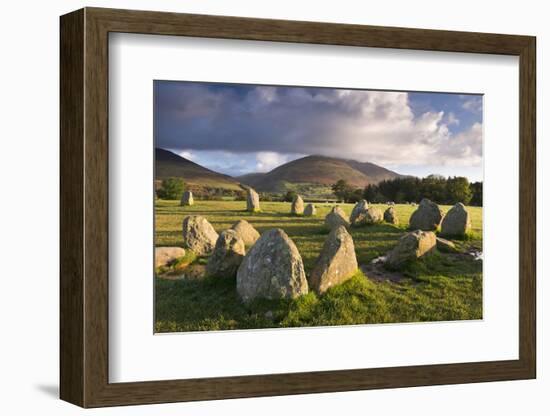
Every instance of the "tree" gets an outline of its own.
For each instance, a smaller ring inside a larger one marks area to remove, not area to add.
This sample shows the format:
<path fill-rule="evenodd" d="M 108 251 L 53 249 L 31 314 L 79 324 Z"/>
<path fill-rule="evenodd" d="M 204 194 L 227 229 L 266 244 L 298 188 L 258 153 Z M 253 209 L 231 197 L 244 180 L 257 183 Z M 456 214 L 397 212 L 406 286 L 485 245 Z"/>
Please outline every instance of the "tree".
<path fill-rule="evenodd" d="M 472 193 L 472 197 L 470 201 L 470 204 L 474 206 L 483 206 L 483 183 L 481 182 L 474 182 L 470 184 L 470 189 Z"/>
<path fill-rule="evenodd" d="M 162 199 L 173 200 L 177 200 L 181 198 L 185 187 L 183 180 L 179 178 L 168 178 L 163 180 L 160 188 L 157 192 L 158 197 Z"/>
<path fill-rule="evenodd" d="M 350 199 L 352 193 L 356 190 L 343 179 L 341 179 L 331 186 L 332 190 L 335 196 L 340 200 L 346 201 Z"/>
<path fill-rule="evenodd" d="M 447 198 L 447 203 L 451 204 L 455 204 L 461 202 L 466 205 L 468 205 L 472 198 L 472 193 L 468 179 L 464 177 L 453 177 L 448 179 L 446 184 Z"/>
<path fill-rule="evenodd" d="M 290 190 L 284 195 L 283 200 L 285 202 L 293 202 L 294 200 L 297 196 L 298 195 L 296 191 Z"/>

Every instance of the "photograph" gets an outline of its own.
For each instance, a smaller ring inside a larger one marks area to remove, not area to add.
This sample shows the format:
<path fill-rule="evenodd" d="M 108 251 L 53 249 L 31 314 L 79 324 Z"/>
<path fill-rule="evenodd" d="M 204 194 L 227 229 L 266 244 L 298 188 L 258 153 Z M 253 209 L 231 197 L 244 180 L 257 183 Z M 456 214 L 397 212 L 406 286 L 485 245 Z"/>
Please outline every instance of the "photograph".
<path fill-rule="evenodd" d="M 444 92 L 356 89 L 319 86 L 265 85 L 165 80 L 154 80 L 153 84 L 154 206 L 154 333 L 160 333 L 433 322 L 483 320 L 483 95 L 474 91 Z"/>

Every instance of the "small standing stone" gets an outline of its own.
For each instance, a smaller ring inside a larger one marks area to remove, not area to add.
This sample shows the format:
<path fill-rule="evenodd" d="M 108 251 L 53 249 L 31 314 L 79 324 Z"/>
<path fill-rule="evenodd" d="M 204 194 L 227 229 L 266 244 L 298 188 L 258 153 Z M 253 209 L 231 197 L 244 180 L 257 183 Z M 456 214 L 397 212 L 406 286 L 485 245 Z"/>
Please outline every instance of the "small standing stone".
<path fill-rule="evenodd" d="M 353 225 L 356 221 L 360 214 L 366 212 L 369 207 L 368 208 L 368 203 L 367 201 L 363 199 L 355 204 L 355 205 L 350 216 L 350 223 Z"/>
<path fill-rule="evenodd" d="M 397 225 L 399 222 L 394 206 L 391 206 L 385 210 L 384 215 L 384 221 L 391 224 Z"/>
<path fill-rule="evenodd" d="M 257 298 L 278 299 L 287 298 L 294 298 L 308 293 L 308 286 L 301 256 L 294 243 L 282 229 L 272 229 L 263 233 L 244 258 L 237 272 L 237 291 L 243 301 L 248 302 Z"/>
<path fill-rule="evenodd" d="M 342 226 L 349 227 L 349 223 L 347 217 L 345 213 L 338 205 L 332 208 L 330 213 L 326 215 L 325 220 L 325 227 L 331 230 L 338 227 L 342 225 Z"/>
<path fill-rule="evenodd" d="M 206 268 L 207 275 L 211 276 L 229 278 L 234 277 L 245 255 L 245 244 L 235 230 L 225 230 L 219 234 L 214 250 L 208 261 Z"/>
<path fill-rule="evenodd" d="M 401 237 L 395 247 L 387 254 L 385 262 L 388 267 L 393 268 L 398 268 L 409 261 L 417 259 L 432 252 L 436 247 L 436 237 L 435 233 L 428 231 L 428 232 L 417 230 L 416 231 L 410 232 Z"/>
<path fill-rule="evenodd" d="M 211 253 L 215 245 L 218 238 L 218 235 L 212 226 L 204 217 L 193 215 L 185 217 L 182 224 L 183 238 L 184 246 L 199 256 L 205 255 Z"/>
<path fill-rule="evenodd" d="M 448 236 L 458 236 L 462 237 L 466 235 L 471 229 L 471 220 L 470 215 L 463 203 L 457 203 L 449 210 L 443 219 L 441 226 L 441 235 Z"/>
<path fill-rule="evenodd" d="M 382 212 L 379 208 L 371 207 L 364 211 L 361 211 L 355 219 L 354 223 L 352 225 L 356 226 L 371 225 L 383 222 L 383 216 Z"/>
<path fill-rule="evenodd" d="M 354 246 L 353 239 L 344 226 L 339 226 L 331 231 L 314 266 L 309 279 L 310 288 L 321 294 L 325 292 L 331 287 L 342 283 L 352 277 L 358 268 Z"/>
<path fill-rule="evenodd" d="M 291 214 L 295 215 L 299 215 L 303 214 L 304 210 L 304 202 L 300 195 L 296 195 L 293 200 L 291 206 Z"/>
<path fill-rule="evenodd" d="M 260 211 L 260 202 L 258 193 L 253 189 L 248 187 L 247 192 L 247 211 L 252 212 L 256 212 Z"/>
<path fill-rule="evenodd" d="M 435 231 L 440 224 L 443 216 L 442 212 L 438 205 L 428 199 L 424 198 L 418 207 L 413 213 L 410 218 L 410 227 L 412 230 Z"/>
<path fill-rule="evenodd" d="M 184 257 L 186 252 L 183 248 L 179 247 L 155 247 L 155 268 L 168 265 L 173 262 L 179 258 Z"/>
<path fill-rule="evenodd" d="M 315 205 L 311 203 L 310 203 L 305 207 L 304 212 L 304 216 L 315 216 L 317 213 Z"/>
<path fill-rule="evenodd" d="M 251 246 L 256 242 L 260 236 L 259 232 L 248 222 L 245 220 L 240 220 L 232 225 L 231 229 L 235 230 L 239 236 L 243 239 L 245 246 Z"/>
<path fill-rule="evenodd" d="M 180 204 L 182 206 L 191 206 L 194 204 L 193 193 L 190 191 L 185 191 L 181 199 Z"/>

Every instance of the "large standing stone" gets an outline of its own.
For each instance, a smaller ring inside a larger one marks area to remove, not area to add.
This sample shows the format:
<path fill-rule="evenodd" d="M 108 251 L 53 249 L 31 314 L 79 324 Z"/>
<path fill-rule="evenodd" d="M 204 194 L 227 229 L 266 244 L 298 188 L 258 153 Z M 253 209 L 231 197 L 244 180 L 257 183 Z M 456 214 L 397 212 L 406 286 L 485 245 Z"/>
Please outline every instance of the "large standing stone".
<path fill-rule="evenodd" d="M 470 215 L 463 203 L 457 203 L 449 210 L 443 219 L 441 226 L 441 235 L 448 236 L 464 236 L 471 228 L 471 220 Z"/>
<path fill-rule="evenodd" d="M 260 238 L 249 251 L 246 255 L 237 272 L 237 290 L 243 301 L 247 302 L 257 298 L 277 299 L 284 298 L 295 298 L 308 292 L 308 286 L 301 256 L 292 240 L 280 229 L 272 229 L 263 233 Z"/>
<path fill-rule="evenodd" d="M 173 262 L 179 258 L 184 257 L 186 252 L 183 248 L 179 247 L 155 247 L 155 268 L 166 266 Z"/>
<path fill-rule="evenodd" d="M 238 268 L 243 260 L 245 253 L 245 243 L 235 230 L 225 230 L 220 233 L 215 245 L 214 250 L 208 261 L 206 268 L 206 272 L 208 276 L 225 277 L 231 278 L 235 276 Z"/>
<path fill-rule="evenodd" d="M 316 208 L 314 204 L 309 203 L 305 208 L 304 211 L 304 216 L 315 216 L 317 213 Z"/>
<path fill-rule="evenodd" d="M 325 220 L 325 227 L 331 230 L 338 227 L 342 225 L 346 227 L 350 225 L 348 221 L 347 217 L 345 213 L 339 206 L 334 206 L 328 215 L 326 215 Z"/>
<path fill-rule="evenodd" d="M 367 201 L 363 199 L 355 204 L 350 216 L 350 223 L 354 225 L 357 219 L 360 214 L 366 212 L 368 208 L 368 203 Z"/>
<path fill-rule="evenodd" d="M 395 247 L 387 255 L 385 264 L 391 268 L 397 268 L 409 261 L 417 259 L 432 252 L 436 246 L 436 236 L 434 232 L 417 230 L 416 231 L 410 232 L 401 237 Z"/>
<path fill-rule="evenodd" d="M 184 246 L 199 256 L 205 255 L 211 253 L 217 241 L 218 235 L 212 226 L 204 217 L 192 215 L 184 218 L 182 226 L 183 232 L 183 238 Z"/>
<path fill-rule="evenodd" d="M 370 207 L 365 211 L 361 211 L 355 219 L 355 221 L 352 225 L 356 226 L 371 225 L 383 222 L 383 215 L 382 211 L 378 208 L 374 207 Z"/>
<path fill-rule="evenodd" d="M 194 204 L 193 193 L 190 191 L 185 191 L 181 199 L 180 204 L 182 206 L 191 206 Z"/>
<path fill-rule="evenodd" d="M 247 192 L 247 211 L 252 212 L 256 212 L 260 211 L 260 205 L 259 196 L 257 192 L 253 189 L 248 187 Z"/>
<path fill-rule="evenodd" d="M 232 225 L 231 229 L 237 232 L 237 234 L 241 237 L 243 241 L 246 246 L 251 246 L 257 241 L 260 236 L 259 232 L 248 222 L 245 220 L 240 220 Z"/>
<path fill-rule="evenodd" d="M 391 206 L 385 210 L 384 215 L 384 221 L 388 223 L 397 225 L 399 222 L 394 206 Z"/>
<path fill-rule="evenodd" d="M 293 200 L 291 206 L 291 214 L 298 215 L 299 215 L 303 214 L 304 210 L 304 202 L 302 198 L 298 195 L 296 195 Z"/>
<path fill-rule="evenodd" d="M 358 268 L 354 246 L 353 239 L 344 226 L 340 226 L 332 230 L 325 242 L 322 251 L 317 259 L 309 279 L 310 288 L 321 294 L 325 292 L 331 287 L 339 284 L 351 278 Z"/>
<path fill-rule="evenodd" d="M 411 230 L 435 231 L 440 224 L 443 216 L 442 212 L 438 205 L 428 199 L 423 198 L 418 207 L 411 216 L 409 222 Z"/>

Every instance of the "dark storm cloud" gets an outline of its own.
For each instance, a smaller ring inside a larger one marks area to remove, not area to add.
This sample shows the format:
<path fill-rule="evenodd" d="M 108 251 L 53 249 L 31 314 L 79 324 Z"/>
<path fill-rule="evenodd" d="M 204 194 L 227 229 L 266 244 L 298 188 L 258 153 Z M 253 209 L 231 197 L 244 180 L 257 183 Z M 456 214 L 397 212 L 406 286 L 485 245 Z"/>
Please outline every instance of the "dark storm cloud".
<path fill-rule="evenodd" d="M 223 151 L 235 153 L 274 152 L 280 154 L 322 154 L 388 164 L 421 164 L 439 158 L 442 164 L 457 163 L 464 166 L 478 165 L 481 160 L 481 129 L 479 123 L 460 127 L 451 111 L 460 109 L 464 104 L 457 95 L 446 94 L 447 98 L 437 97 L 446 101 L 447 113 L 435 109 L 418 114 L 412 111 L 408 93 L 306 88 L 255 86 L 177 82 L 156 82 L 156 146 L 176 150 Z M 453 134 L 448 128 L 453 123 Z"/>

